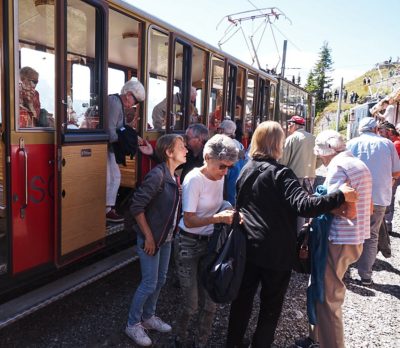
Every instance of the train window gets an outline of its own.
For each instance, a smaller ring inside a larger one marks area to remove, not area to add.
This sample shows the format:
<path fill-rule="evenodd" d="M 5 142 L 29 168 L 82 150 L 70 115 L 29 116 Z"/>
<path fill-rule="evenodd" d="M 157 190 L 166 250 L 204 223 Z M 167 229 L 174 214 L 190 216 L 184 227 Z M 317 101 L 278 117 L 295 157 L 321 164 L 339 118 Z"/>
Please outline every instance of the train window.
<path fill-rule="evenodd" d="M 149 77 L 148 81 L 147 102 L 147 130 L 165 130 L 166 124 L 167 85 L 168 67 L 168 50 L 169 44 L 167 35 L 158 30 L 151 28 L 149 32 L 149 38 L 148 42 L 149 46 L 148 53 L 149 51 L 148 71 Z"/>
<path fill-rule="evenodd" d="M 279 94 L 280 114 L 280 118 L 282 119 L 278 120 L 283 124 L 284 123 L 290 118 L 288 112 L 289 109 L 288 106 L 289 84 L 282 80 L 281 79 L 281 84 Z"/>
<path fill-rule="evenodd" d="M 112 68 L 108 68 L 108 94 L 113 94 L 120 93 L 121 89 L 124 84 L 126 79 L 124 71 L 117 69 Z"/>
<path fill-rule="evenodd" d="M 205 123 L 204 111 L 205 99 L 206 94 L 204 92 L 206 89 L 207 61 L 207 53 L 201 49 L 193 46 L 192 63 L 192 74 L 191 78 L 192 82 L 192 86 L 196 89 L 196 98 L 194 103 L 191 96 L 191 102 L 189 114 L 190 114 L 189 123 Z"/>
<path fill-rule="evenodd" d="M 20 50 L 19 63 L 20 71 L 15 81 L 18 81 L 19 95 L 16 116 L 17 114 L 16 128 L 21 129 L 44 127 L 54 128 L 55 106 L 54 98 L 55 94 L 55 70 L 54 47 L 54 6 L 40 6 L 38 1 L 28 0 L 20 0 L 18 6 L 18 16 L 19 20 L 18 29 L 18 37 Z"/>
<path fill-rule="evenodd" d="M 263 100 L 261 116 L 261 121 L 265 121 L 269 119 L 270 115 L 269 117 L 269 93 L 270 85 L 268 81 L 266 81 L 264 87 Z"/>
<path fill-rule="evenodd" d="M 243 104 L 244 96 L 245 75 L 245 71 L 244 69 L 239 67 L 238 70 L 236 85 L 236 94 L 235 115 L 235 119 L 242 119 Z"/>
<path fill-rule="evenodd" d="M 110 9 L 109 14 L 109 23 L 108 28 L 109 32 L 108 49 L 108 57 L 109 65 L 113 66 L 108 68 L 108 94 L 120 93 L 121 89 L 128 78 L 137 77 L 138 64 L 140 55 L 139 48 L 139 22 L 136 20 L 122 13 Z"/>
<path fill-rule="evenodd" d="M 191 50 L 190 46 L 177 42 L 175 44 L 175 56 L 174 79 L 174 87 L 172 103 L 172 116 L 170 123 L 171 130 L 184 130 L 185 124 L 185 118 L 188 113 L 190 117 L 190 112 L 185 112 L 186 108 L 190 103 L 184 98 L 190 97 L 190 94 L 188 82 L 189 78 L 188 74 L 189 72 L 187 68 L 191 63 L 191 56 L 190 52 Z"/>
<path fill-rule="evenodd" d="M 237 74 L 237 66 L 230 64 L 229 67 L 229 71 L 227 87 L 227 106 L 226 111 L 227 115 L 230 119 L 234 119 L 235 107 L 236 90 Z"/>
<path fill-rule="evenodd" d="M 276 86 L 272 84 L 270 86 L 269 106 L 269 118 L 270 120 L 274 119 L 274 108 L 276 96 Z"/>
<path fill-rule="evenodd" d="M 258 104 L 256 118 L 256 127 L 263 121 L 265 120 L 265 110 L 266 94 L 267 92 L 265 80 L 260 78 L 258 81 L 259 81 L 258 92 Z"/>
<path fill-rule="evenodd" d="M 212 83 L 211 88 L 210 103 L 209 126 L 208 124 L 210 130 L 216 130 L 221 122 L 222 118 L 223 91 L 224 75 L 224 61 L 216 57 L 212 57 Z"/>
<path fill-rule="evenodd" d="M 72 100 L 68 95 L 67 116 L 67 129 L 92 128 L 96 128 L 98 122 L 97 112 L 97 107 L 90 108 L 91 99 L 90 92 L 91 72 L 88 66 L 77 64 L 72 64 L 72 79 L 73 83 L 72 94 Z"/>
<path fill-rule="evenodd" d="M 245 135 L 247 138 L 251 138 L 252 133 L 254 124 L 254 112 L 253 110 L 255 94 L 256 78 L 254 75 L 249 74 L 247 82 L 247 92 L 246 96 L 245 113 Z"/>
<path fill-rule="evenodd" d="M 66 18 L 67 28 L 67 72 L 71 72 L 67 76 L 66 84 L 67 96 L 67 111 L 65 123 L 65 130 L 71 132 L 81 130 L 88 130 L 101 129 L 103 125 L 102 117 L 103 113 L 99 110 L 100 100 L 99 67 L 101 56 L 97 54 L 96 39 L 96 32 L 99 32 L 97 16 L 99 16 L 98 12 L 95 7 L 89 5 L 82 1 L 74 0 L 68 0 L 66 6 L 67 14 Z"/>

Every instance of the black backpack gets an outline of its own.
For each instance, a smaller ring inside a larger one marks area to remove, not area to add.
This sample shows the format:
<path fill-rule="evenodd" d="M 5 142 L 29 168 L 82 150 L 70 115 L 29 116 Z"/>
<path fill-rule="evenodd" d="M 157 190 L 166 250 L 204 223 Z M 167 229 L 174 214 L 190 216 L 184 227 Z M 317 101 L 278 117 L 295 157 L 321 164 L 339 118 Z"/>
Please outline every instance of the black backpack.
<path fill-rule="evenodd" d="M 121 164 L 126 165 L 125 158 L 126 156 L 130 156 L 131 160 L 135 156 L 138 149 L 138 135 L 137 131 L 128 125 L 125 124 L 125 113 L 124 111 L 123 120 L 123 126 L 115 130 L 118 136 L 118 141 L 113 143 L 112 144 L 117 164 Z M 121 102 L 123 111 L 124 109 L 122 101 Z M 118 94 L 116 94 L 119 98 L 121 100 Z"/>
<path fill-rule="evenodd" d="M 212 300 L 217 303 L 227 303 L 233 301 L 236 297 L 239 291 L 246 261 L 246 236 L 239 223 L 240 219 L 239 213 L 235 212 L 232 225 L 222 224 L 216 224 L 210 241 L 208 245 L 208 253 L 203 259 L 201 264 L 200 275 L 202 283 Z"/>
<path fill-rule="evenodd" d="M 239 207 L 244 198 L 242 198 L 247 196 L 259 174 L 263 172 L 270 164 L 266 163 L 256 167 L 250 175 L 245 180 L 237 196 L 237 210 L 234 216 L 232 225 L 220 224 L 215 225 L 213 234 L 208 245 L 208 253 L 203 259 L 200 268 L 200 276 L 202 283 L 212 300 L 217 303 L 227 303 L 232 301 L 237 297 L 240 287 L 246 264 L 246 246 L 247 240 L 245 232 L 240 223 Z"/>

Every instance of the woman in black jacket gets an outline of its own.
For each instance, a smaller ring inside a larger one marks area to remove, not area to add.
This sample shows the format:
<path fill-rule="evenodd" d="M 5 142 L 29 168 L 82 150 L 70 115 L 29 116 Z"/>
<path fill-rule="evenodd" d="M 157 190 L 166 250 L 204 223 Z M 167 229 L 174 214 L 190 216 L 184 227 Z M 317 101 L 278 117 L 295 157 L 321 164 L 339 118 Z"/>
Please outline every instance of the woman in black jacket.
<path fill-rule="evenodd" d="M 270 347 L 274 339 L 275 331 L 290 278 L 292 268 L 295 258 L 296 242 L 297 216 L 312 217 L 329 211 L 340 206 L 345 201 L 356 201 L 357 193 L 346 184 L 341 186 L 338 191 L 322 197 L 311 197 L 304 191 L 292 170 L 278 163 L 277 160 L 281 157 L 284 141 L 284 132 L 279 123 L 272 121 L 265 121 L 258 126 L 252 138 L 250 154 L 251 159 L 244 167 L 237 181 L 237 193 L 246 184 L 246 188 L 240 194 L 237 204 L 243 215 L 243 227 L 247 236 L 247 254 L 246 267 L 238 297 L 231 305 L 227 342 L 227 347 L 241 347 L 243 339 L 252 310 L 252 303 L 259 284 L 261 283 L 260 302 L 260 308 L 257 327 L 252 340 L 252 347 Z"/>
<path fill-rule="evenodd" d="M 179 178 L 174 173 L 179 165 L 186 162 L 187 150 L 181 135 L 169 134 L 159 138 L 156 145 L 156 154 L 162 162 L 147 174 L 144 180 L 133 196 L 129 212 L 135 217 L 137 224 L 135 228 L 137 233 L 137 250 L 140 261 L 142 277 L 141 281 L 132 300 L 127 326 L 125 331 L 128 336 L 140 346 L 149 346 L 153 343 L 144 329 L 152 329 L 161 332 L 169 332 L 173 328 L 155 315 L 156 305 L 161 288 L 165 283 L 171 251 L 171 241 L 176 230 L 179 216 L 178 210 L 180 198 Z"/>

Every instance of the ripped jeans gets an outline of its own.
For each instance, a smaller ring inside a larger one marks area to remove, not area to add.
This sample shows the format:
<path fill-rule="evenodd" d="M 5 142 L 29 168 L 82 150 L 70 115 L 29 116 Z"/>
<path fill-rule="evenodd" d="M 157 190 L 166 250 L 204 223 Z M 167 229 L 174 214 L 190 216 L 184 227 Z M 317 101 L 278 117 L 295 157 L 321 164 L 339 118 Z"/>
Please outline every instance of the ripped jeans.
<path fill-rule="evenodd" d="M 187 337 L 187 329 L 192 316 L 193 316 L 199 308 L 199 317 L 197 325 L 198 331 L 198 342 L 205 345 L 211 332 L 211 330 L 216 308 L 216 304 L 212 301 L 207 292 L 200 282 L 198 273 L 200 260 L 207 252 L 208 240 L 196 240 L 182 235 L 178 233 L 175 238 L 174 243 L 174 250 L 175 262 L 180 283 L 183 299 L 182 310 L 177 325 L 177 334 L 182 341 L 186 341 Z"/>

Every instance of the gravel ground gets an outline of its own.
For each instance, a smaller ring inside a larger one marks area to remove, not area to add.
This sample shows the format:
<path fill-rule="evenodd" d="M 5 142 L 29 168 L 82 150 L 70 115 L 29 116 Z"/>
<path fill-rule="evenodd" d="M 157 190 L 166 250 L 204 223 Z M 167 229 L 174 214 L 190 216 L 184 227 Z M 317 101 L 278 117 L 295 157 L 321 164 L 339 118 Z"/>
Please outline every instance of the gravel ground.
<path fill-rule="evenodd" d="M 133 343 L 123 333 L 132 294 L 138 283 L 139 277 L 139 268 L 137 263 L 128 266 L 113 274 L 5 328 L 0 331 L 0 347 L 74 347 L 134 347 Z M 374 285 L 367 287 L 361 286 L 356 279 L 356 269 L 350 268 L 350 276 L 345 279 L 348 288 L 344 309 L 345 335 L 347 348 L 372 347 L 392 348 L 400 346 L 400 209 L 396 208 L 394 227 L 394 233 L 391 238 L 392 246 L 392 258 L 386 259 L 379 254 L 374 267 Z M 307 335 L 307 320 L 305 308 L 307 276 L 294 274 L 290 284 L 280 322 L 277 330 L 275 343 L 279 347 L 288 347 L 295 337 Z M 161 294 L 157 313 L 165 320 L 173 325 L 180 307 L 180 298 L 179 289 L 174 286 L 174 280 L 170 277 Z M 218 308 L 209 345 L 211 347 L 223 347 L 226 333 L 229 304 Z M 172 347 L 173 335 L 150 333 L 155 347 Z M 249 335 L 255 327 L 257 300 L 253 316 L 249 325 Z"/>

